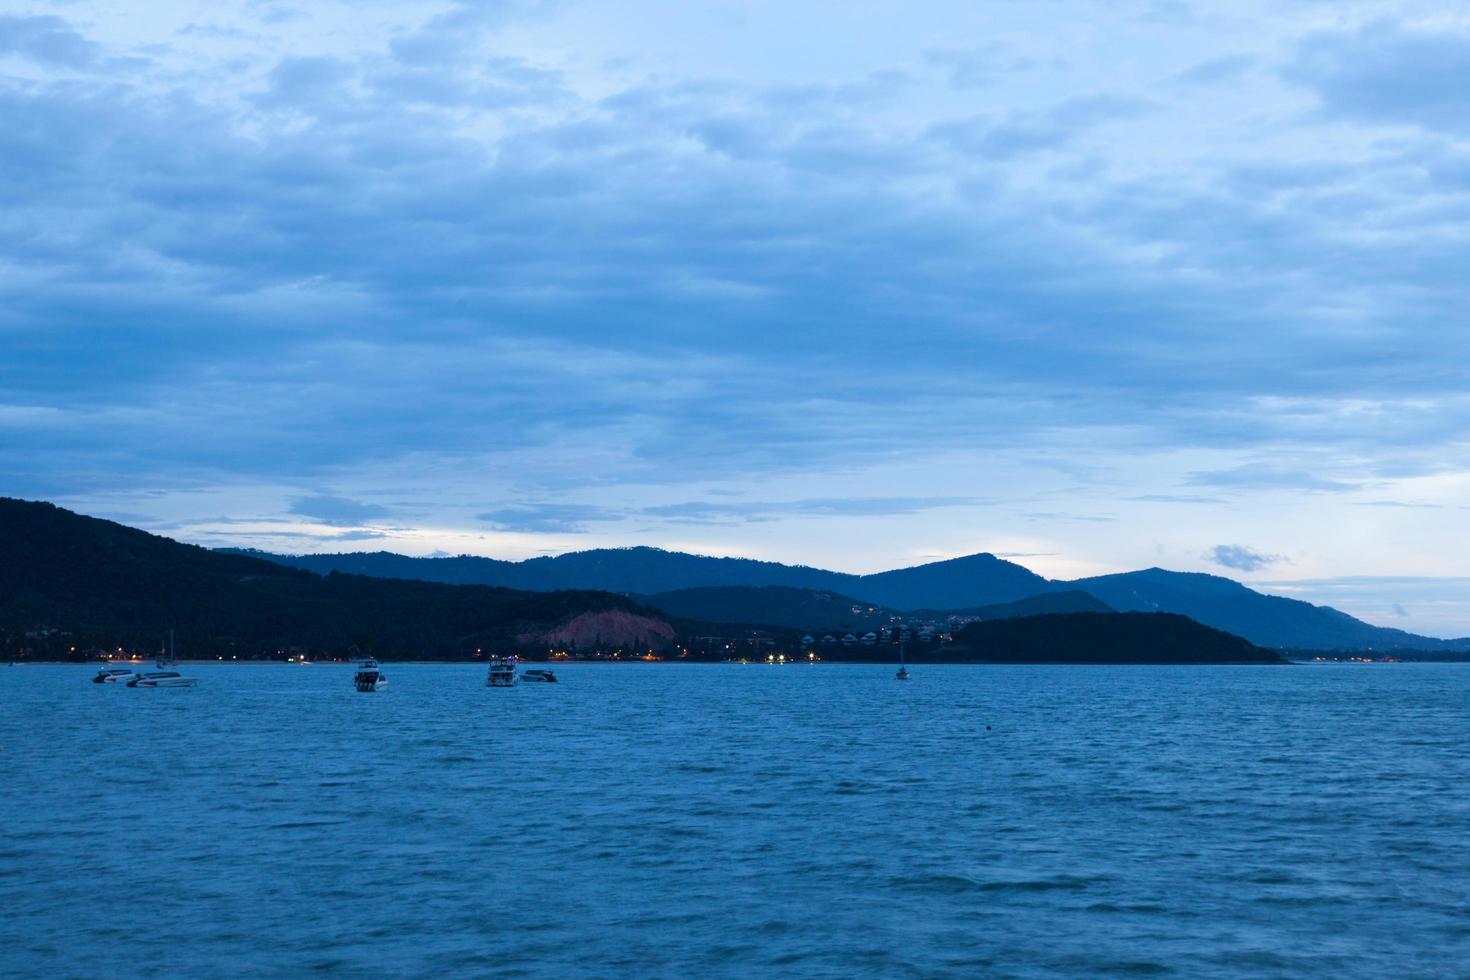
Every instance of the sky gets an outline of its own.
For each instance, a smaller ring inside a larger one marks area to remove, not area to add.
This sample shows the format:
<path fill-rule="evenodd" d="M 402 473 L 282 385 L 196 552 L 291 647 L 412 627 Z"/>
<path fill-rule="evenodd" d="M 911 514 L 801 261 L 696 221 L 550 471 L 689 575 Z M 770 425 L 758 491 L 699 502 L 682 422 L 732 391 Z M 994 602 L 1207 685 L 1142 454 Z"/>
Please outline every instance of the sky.
<path fill-rule="evenodd" d="M 1094 0 L 867 0 L 378 2 L 20 2 L 0 10 L 0 494 L 47 500 L 191 542 L 297 552 L 366 550 L 512 557 L 641 544 L 866 572 L 988 550 L 1059 579 L 1152 566 L 1214 573 L 1431 636 L 1470 635 L 1470 23 L 1470 2 Z"/>

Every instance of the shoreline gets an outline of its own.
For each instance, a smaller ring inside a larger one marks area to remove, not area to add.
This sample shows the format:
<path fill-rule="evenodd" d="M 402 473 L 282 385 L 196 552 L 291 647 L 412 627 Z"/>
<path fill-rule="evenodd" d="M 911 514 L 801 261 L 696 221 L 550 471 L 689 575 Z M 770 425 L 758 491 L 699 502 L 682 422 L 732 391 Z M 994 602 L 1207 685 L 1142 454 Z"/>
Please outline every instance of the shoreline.
<path fill-rule="evenodd" d="M 1400 664 L 1470 664 L 1468 655 L 1465 660 L 1362 660 L 1346 658 L 1321 660 L 1286 658 L 1276 664 L 1256 661 L 1170 662 L 1150 661 L 1112 662 L 1069 660 L 1063 661 L 1004 661 L 996 660 L 908 661 L 914 667 L 989 666 L 1159 667 L 1270 667 L 1293 666 L 1370 666 Z M 634 665 L 653 666 L 732 666 L 773 667 L 860 666 L 895 666 L 897 661 L 879 660 L 850 660 L 788 661 L 782 664 L 759 661 L 664 660 L 648 661 L 634 658 L 620 661 L 606 659 L 537 661 L 521 659 L 520 664 L 539 667 L 563 665 L 620 666 Z M 177 665 L 193 667 L 219 665 L 267 667 L 337 666 L 354 667 L 358 660 L 294 662 L 271 660 L 180 659 Z M 7 662 L 10 666 L 61 666 L 95 668 L 105 665 L 102 661 L 23 660 Z M 435 665 L 484 666 L 485 660 L 402 660 L 373 658 L 390 665 Z M 106 662 L 112 667 L 152 665 L 152 660 L 118 660 Z"/>

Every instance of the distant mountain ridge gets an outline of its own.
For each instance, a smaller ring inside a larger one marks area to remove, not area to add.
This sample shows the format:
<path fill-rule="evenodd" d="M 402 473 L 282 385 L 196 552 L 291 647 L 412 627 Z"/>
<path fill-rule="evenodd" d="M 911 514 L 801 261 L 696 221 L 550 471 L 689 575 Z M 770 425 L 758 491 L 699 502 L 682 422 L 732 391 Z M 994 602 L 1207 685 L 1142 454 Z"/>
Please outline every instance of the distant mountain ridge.
<path fill-rule="evenodd" d="M 1270 647 L 1306 649 L 1385 650 L 1403 649 L 1440 650 L 1470 649 L 1470 638 L 1447 640 L 1420 636 L 1398 629 L 1371 625 L 1333 608 L 1256 592 L 1233 580 L 1204 573 L 1184 573 L 1154 568 L 1077 580 L 1069 584 L 1098 597 L 1118 611 L 1175 612 Z"/>
<path fill-rule="evenodd" d="M 889 625 L 894 618 L 933 621 L 956 615 L 984 621 L 1047 614 L 1113 611 L 1105 602 L 1078 590 L 1048 592 L 1007 603 L 953 610 L 900 610 L 831 592 L 776 586 L 706 586 L 633 597 L 641 603 L 674 616 L 724 623 L 787 627 L 809 631 L 848 630 L 863 632 Z"/>
<path fill-rule="evenodd" d="M 1263 646 L 1309 650 L 1470 650 L 1470 638 L 1442 640 L 1369 624 L 1333 608 L 1259 593 L 1223 576 L 1153 569 L 1066 581 L 1050 581 L 1021 566 L 986 553 L 867 575 L 858 575 L 749 559 L 707 557 L 646 547 L 584 551 L 516 562 L 477 557 L 413 558 L 384 552 L 291 556 L 227 549 L 322 574 L 337 571 L 369 576 L 490 585 L 536 591 L 581 588 L 644 596 L 708 587 L 779 587 L 829 593 L 894 610 L 924 610 L 930 614 L 1004 605 L 1066 591 L 1083 591 L 1113 610 L 1178 613 Z"/>
<path fill-rule="evenodd" d="M 480 557 L 413 558 L 385 552 L 290 556 L 239 549 L 221 549 L 323 574 L 334 571 L 378 577 L 414 579 L 459 584 L 482 584 L 537 591 L 577 588 L 646 595 L 696 587 L 721 586 L 778 586 L 832 592 L 895 608 L 953 607 L 1011 602 L 1053 590 L 1051 582 L 1021 566 L 985 553 L 864 576 L 750 559 L 706 557 L 648 547 L 622 549 L 599 549 L 514 562 Z"/>

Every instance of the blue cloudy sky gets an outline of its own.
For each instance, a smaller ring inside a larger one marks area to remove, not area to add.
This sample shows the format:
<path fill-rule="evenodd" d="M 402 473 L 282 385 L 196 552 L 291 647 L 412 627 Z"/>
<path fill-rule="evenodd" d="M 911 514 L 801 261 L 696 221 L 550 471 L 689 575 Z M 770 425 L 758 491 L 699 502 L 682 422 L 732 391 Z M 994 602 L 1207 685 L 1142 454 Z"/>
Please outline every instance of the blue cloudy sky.
<path fill-rule="evenodd" d="M 1220 573 L 1424 633 L 1470 634 L 1470 100 L 1470 4 L 1331 0 L 1086 0 L 484 2 L 21 2 L 0 12 L 0 492 L 53 501 L 192 541 L 298 551 L 467 552 L 509 557 L 637 542 L 866 571 L 988 549 L 1057 577 L 1156 565 Z"/>

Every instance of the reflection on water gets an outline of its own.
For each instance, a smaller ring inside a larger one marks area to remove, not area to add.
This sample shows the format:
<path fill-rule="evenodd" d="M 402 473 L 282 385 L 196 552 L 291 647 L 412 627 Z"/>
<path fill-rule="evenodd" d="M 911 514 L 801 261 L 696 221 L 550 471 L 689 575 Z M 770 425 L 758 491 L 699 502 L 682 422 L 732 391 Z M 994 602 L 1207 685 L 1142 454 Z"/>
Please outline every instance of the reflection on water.
<path fill-rule="evenodd" d="M 93 668 L 32 666 L 0 670 L 0 910 L 0 974 L 19 976 L 383 975 L 656 976 L 1057 975 L 1172 972 L 1185 976 L 1458 974 L 1470 951 L 1470 667 L 1451 665 L 1258 668 L 920 667 L 901 685 L 887 666 L 563 665 L 560 684 L 487 690 L 481 667 L 389 664 L 391 692 L 356 694 L 350 666 L 200 666 L 195 690 L 147 691 L 88 684 Z"/>

